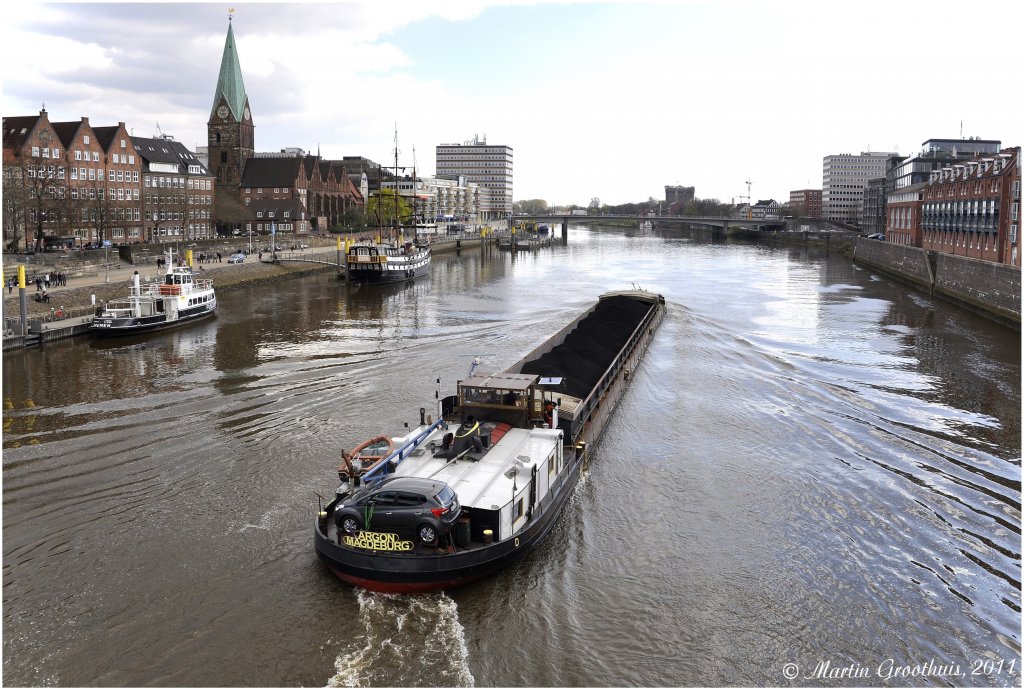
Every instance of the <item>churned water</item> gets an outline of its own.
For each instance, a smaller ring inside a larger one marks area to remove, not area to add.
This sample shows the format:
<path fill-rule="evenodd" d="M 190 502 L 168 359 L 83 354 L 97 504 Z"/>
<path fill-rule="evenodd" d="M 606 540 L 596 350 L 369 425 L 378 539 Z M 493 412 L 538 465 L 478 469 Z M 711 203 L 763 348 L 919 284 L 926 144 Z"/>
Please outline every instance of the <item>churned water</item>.
<path fill-rule="evenodd" d="M 10 685 L 510 686 L 873 685 L 1020 686 L 1020 335 L 855 267 L 845 257 L 807 250 L 701 241 L 674 234 L 572 230 L 569 245 L 516 256 L 477 250 L 435 257 L 432 275 L 411 285 L 361 290 L 321 276 L 223 294 L 215 321 L 138 340 L 63 343 L 3 356 L 3 683 Z M 494 371 L 511 364 L 592 303 L 601 292 L 636 285 L 665 294 L 667 316 L 555 528 L 541 547 L 514 568 L 452 592 L 410 597 L 371 595 L 343 584 L 321 566 L 312 549 L 312 528 L 318 497 L 333 492 L 340 449 L 418 421 L 420 406 L 432 411 L 437 378 L 445 394 L 478 355 Z"/>

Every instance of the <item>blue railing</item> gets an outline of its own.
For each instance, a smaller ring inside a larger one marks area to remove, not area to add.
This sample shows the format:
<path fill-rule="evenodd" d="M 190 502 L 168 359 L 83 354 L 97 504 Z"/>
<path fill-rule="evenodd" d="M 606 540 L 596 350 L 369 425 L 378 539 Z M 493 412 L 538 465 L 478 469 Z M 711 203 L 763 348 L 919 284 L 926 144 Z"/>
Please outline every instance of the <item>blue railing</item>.
<path fill-rule="evenodd" d="M 414 450 L 436 429 L 446 424 L 443 419 L 438 419 L 423 431 L 400 448 L 394 451 L 377 464 L 374 468 L 363 475 L 362 482 L 376 482 L 382 480 L 387 476 L 390 463 L 394 461 L 396 467 Z"/>

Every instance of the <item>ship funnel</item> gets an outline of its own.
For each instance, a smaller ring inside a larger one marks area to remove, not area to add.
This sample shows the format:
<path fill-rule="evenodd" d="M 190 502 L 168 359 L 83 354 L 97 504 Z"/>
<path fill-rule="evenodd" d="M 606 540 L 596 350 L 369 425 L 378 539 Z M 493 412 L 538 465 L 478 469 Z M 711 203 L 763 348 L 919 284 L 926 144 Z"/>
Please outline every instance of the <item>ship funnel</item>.
<path fill-rule="evenodd" d="M 136 296 L 141 296 L 141 279 L 138 271 L 135 271 L 132 277 L 133 294 Z"/>

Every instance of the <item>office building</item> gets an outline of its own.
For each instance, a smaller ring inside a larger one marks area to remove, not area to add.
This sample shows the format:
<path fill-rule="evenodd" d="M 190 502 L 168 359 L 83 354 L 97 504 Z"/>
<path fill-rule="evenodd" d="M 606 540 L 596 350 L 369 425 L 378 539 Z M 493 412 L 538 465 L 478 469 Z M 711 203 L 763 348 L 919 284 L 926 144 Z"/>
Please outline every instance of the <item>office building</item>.
<path fill-rule="evenodd" d="M 479 214 L 479 221 L 511 217 L 512 212 L 513 190 L 513 149 L 506 145 L 490 145 L 475 136 L 473 140 L 460 144 L 441 144 L 436 147 L 436 176 L 440 178 L 457 179 L 460 175 L 468 182 L 477 184 L 481 188 Z"/>
<path fill-rule="evenodd" d="M 858 155 L 848 154 L 840 154 L 825 156 L 823 162 L 822 211 L 823 219 L 858 225 L 861 221 L 864 191 L 870 179 L 885 176 L 892 158 L 899 156 L 892 152 L 865 152 Z"/>

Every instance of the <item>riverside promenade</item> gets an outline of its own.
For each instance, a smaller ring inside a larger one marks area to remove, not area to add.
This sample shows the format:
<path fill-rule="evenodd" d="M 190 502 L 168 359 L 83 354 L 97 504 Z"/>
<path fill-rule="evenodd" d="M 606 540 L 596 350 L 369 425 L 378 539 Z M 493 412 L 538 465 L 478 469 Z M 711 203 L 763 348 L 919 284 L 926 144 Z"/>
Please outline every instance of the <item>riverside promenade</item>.
<path fill-rule="evenodd" d="M 153 264 L 135 265 L 120 260 L 109 264 L 99 264 L 78 275 L 68 276 L 67 285 L 46 287 L 49 302 L 37 302 L 34 298 L 39 293 L 32 279 L 45 270 L 35 266 L 26 266 L 27 333 L 21 322 L 19 288 L 8 289 L 7 280 L 12 277 L 17 278 L 17 264 L 9 262 L 4 265 L 3 336 L 3 350 L 9 350 L 86 333 L 97 308 L 107 302 L 127 297 L 133 274 L 137 271 L 144 283 L 160 280 L 162 273 Z M 212 251 L 221 250 L 221 262 L 193 263 L 197 277 L 211 279 L 217 292 L 223 292 L 237 287 L 287 278 L 329 272 L 343 273 L 338 264 L 337 240 L 357 241 L 366 233 L 352 233 L 312 247 L 280 250 L 273 261 L 269 252 L 249 254 L 243 263 L 227 264 L 229 254 L 216 246 Z M 435 234 L 429 237 L 432 253 L 456 252 L 461 249 L 480 247 L 505 233 L 500 229 L 495 232 L 489 229 L 487 233 L 476 231 L 459 235 Z"/>
<path fill-rule="evenodd" d="M 35 297 L 39 293 L 34 283 L 27 281 L 26 291 L 29 335 L 22 335 L 19 288 L 8 289 L 6 281 L 13 275 L 10 263 L 4 269 L 3 332 L 3 349 L 7 350 L 86 333 L 97 308 L 108 301 L 127 297 L 133 274 L 138 271 L 144 283 L 159 280 L 163 273 L 151 265 L 141 266 L 121 263 L 113 268 L 100 268 L 94 274 L 68 278 L 66 286 L 52 286 L 46 290 L 50 302 L 36 302 Z M 264 254 L 265 261 L 260 261 L 255 254 L 248 256 L 243 263 L 229 264 L 226 256 L 222 256 L 222 263 L 193 264 L 197 276 L 213 280 L 216 291 L 221 292 L 237 287 L 286 278 L 338 270 L 335 248 L 316 247 L 282 253 L 296 258 L 303 257 L 328 263 L 317 263 L 293 260 L 274 263 L 269 261 L 269 254 Z M 28 277 L 35 277 L 30 271 Z"/>

